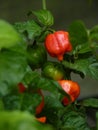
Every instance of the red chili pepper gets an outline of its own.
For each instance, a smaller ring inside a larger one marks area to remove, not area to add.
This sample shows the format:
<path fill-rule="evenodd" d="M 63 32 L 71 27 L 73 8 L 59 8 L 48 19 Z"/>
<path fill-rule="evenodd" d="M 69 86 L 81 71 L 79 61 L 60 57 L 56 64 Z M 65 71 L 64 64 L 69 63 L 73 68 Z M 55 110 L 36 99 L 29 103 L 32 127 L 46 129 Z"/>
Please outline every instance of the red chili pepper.
<path fill-rule="evenodd" d="M 68 99 L 69 98 L 65 97 L 62 99 L 62 103 L 65 105 L 69 105 L 67 104 L 74 102 L 76 100 L 80 93 L 80 87 L 77 82 L 76 82 L 69 80 L 59 80 L 58 82 L 66 93 L 69 94 L 69 95 L 71 99 L 72 100 L 68 100 Z"/>
<path fill-rule="evenodd" d="M 26 89 L 24 85 L 21 83 L 18 84 L 19 93 L 23 93 Z"/>
<path fill-rule="evenodd" d="M 48 34 L 46 37 L 45 42 L 46 51 L 47 50 L 49 54 L 53 57 L 57 57 L 58 59 L 58 60 L 62 61 L 63 60 L 63 56 L 66 52 L 70 52 L 72 50 L 72 46 L 69 39 L 69 33 L 64 31 L 57 31 L 52 34 Z"/>
<path fill-rule="evenodd" d="M 36 92 L 39 93 L 41 95 L 42 99 L 40 103 L 36 108 L 36 115 L 37 115 L 41 113 L 43 109 L 45 104 L 44 101 L 44 97 L 40 89 Z"/>
<path fill-rule="evenodd" d="M 44 116 L 42 117 L 38 117 L 36 118 L 39 122 L 44 123 L 46 122 L 46 117 Z"/>

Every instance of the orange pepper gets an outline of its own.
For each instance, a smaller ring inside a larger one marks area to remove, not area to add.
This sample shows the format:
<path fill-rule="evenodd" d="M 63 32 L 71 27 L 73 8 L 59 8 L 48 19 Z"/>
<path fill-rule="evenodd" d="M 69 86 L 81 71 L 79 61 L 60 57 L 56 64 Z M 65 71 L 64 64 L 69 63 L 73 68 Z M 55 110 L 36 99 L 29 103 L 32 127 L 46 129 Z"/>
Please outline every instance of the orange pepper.
<path fill-rule="evenodd" d="M 35 118 L 38 119 L 36 120 L 42 123 L 45 123 L 46 121 L 46 117 L 44 116 L 43 117 L 39 117 Z"/>
<path fill-rule="evenodd" d="M 67 105 L 75 101 L 78 97 L 80 93 L 80 87 L 78 83 L 71 80 L 59 80 L 58 82 L 64 91 L 70 96 L 71 100 L 69 101 L 67 97 L 65 97 L 62 99 L 62 103 L 65 105 Z"/>

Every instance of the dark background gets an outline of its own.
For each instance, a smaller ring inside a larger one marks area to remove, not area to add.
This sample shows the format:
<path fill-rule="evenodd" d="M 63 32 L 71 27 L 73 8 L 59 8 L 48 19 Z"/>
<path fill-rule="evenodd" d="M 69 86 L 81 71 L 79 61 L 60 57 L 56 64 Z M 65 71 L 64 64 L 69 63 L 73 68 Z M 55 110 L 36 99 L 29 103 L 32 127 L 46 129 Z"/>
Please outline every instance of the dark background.
<path fill-rule="evenodd" d="M 98 24 L 98 0 L 46 0 L 47 4 L 47 9 L 49 9 L 52 13 L 54 17 L 55 21 L 53 28 L 55 28 L 55 30 L 67 30 L 68 27 L 70 23 L 74 21 L 79 19 L 83 21 L 84 21 L 85 24 L 87 28 L 90 28 L 97 24 Z M 11 23 L 27 20 L 27 15 L 28 11 L 33 10 L 37 10 L 42 8 L 42 1 L 40 0 L 0 0 L 0 19 L 4 19 Z M 84 78 L 86 79 L 81 79 L 78 75 L 74 75 L 73 73 L 73 80 L 78 81 L 81 86 L 81 94 L 79 98 L 87 97 L 91 96 L 98 95 L 98 81 L 92 79 L 88 77 Z"/>

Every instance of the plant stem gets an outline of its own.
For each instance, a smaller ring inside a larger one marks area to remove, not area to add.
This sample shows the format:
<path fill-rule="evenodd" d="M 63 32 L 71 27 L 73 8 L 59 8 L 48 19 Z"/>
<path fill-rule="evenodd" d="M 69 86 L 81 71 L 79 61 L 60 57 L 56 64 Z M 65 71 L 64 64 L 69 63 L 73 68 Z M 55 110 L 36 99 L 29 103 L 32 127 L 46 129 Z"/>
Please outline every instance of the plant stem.
<path fill-rule="evenodd" d="M 46 0 L 42 0 L 42 5 L 44 10 L 46 10 Z"/>

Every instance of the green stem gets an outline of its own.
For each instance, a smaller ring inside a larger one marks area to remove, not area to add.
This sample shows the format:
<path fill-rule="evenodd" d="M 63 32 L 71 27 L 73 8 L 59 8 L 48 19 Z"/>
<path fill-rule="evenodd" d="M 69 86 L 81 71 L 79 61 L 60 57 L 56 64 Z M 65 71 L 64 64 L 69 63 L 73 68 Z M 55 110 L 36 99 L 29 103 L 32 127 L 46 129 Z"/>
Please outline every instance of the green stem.
<path fill-rule="evenodd" d="M 46 10 L 46 0 L 42 0 L 42 5 L 44 10 Z"/>
<path fill-rule="evenodd" d="M 4 110 L 4 104 L 1 98 L 0 99 L 0 111 Z"/>
<path fill-rule="evenodd" d="M 64 67 L 65 67 L 66 75 L 66 79 L 71 80 L 71 75 L 72 63 L 71 63 L 67 61 L 63 61 L 61 62 Z"/>
<path fill-rule="evenodd" d="M 19 110 L 21 110 L 23 101 L 24 95 L 25 94 L 21 94 L 20 99 L 20 103 Z"/>

